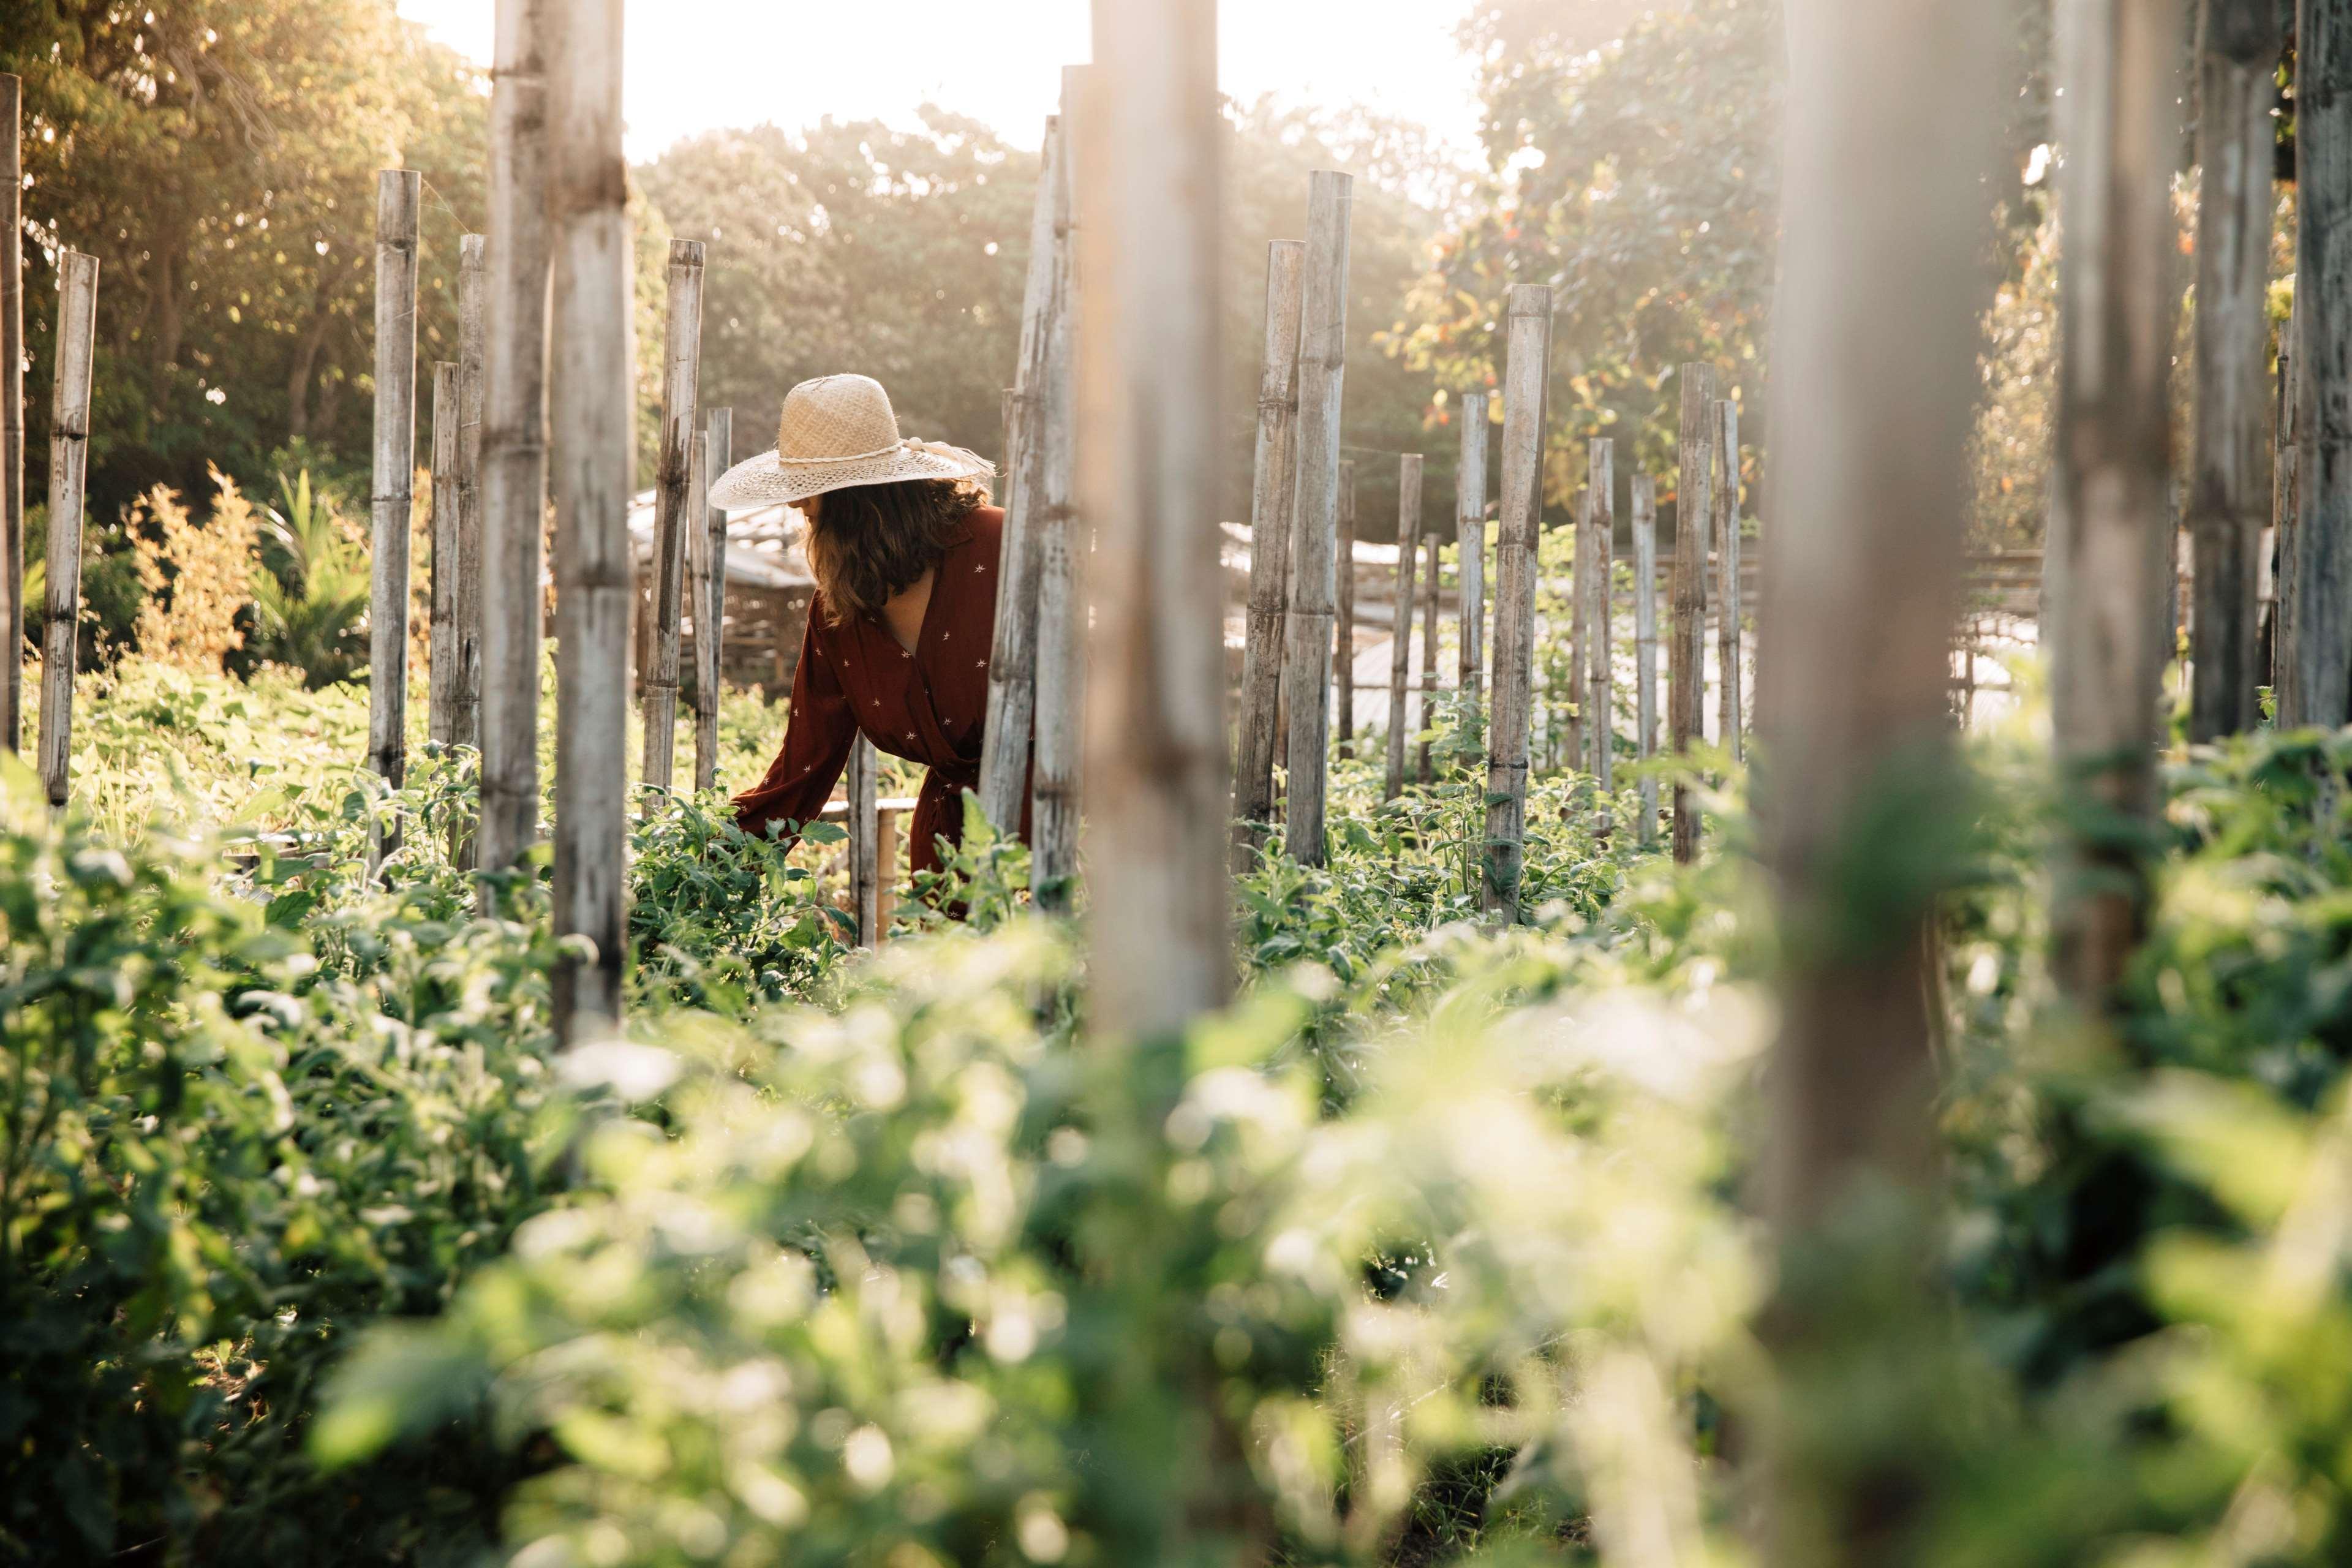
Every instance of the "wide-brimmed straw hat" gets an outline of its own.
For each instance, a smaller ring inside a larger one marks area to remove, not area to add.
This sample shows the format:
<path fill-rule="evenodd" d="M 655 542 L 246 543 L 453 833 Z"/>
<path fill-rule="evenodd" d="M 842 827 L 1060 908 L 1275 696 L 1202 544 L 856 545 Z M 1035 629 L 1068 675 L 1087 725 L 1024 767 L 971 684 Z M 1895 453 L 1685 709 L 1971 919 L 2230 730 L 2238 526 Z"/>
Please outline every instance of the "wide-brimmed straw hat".
<path fill-rule="evenodd" d="M 943 444 L 903 439 L 887 394 L 878 382 L 859 374 L 837 374 L 803 382 L 791 390 L 783 404 L 777 447 L 733 466 L 711 488 L 708 500 L 716 508 L 735 510 L 797 501 L 840 488 L 916 479 L 958 479 L 992 475 L 993 466 L 971 451 Z"/>

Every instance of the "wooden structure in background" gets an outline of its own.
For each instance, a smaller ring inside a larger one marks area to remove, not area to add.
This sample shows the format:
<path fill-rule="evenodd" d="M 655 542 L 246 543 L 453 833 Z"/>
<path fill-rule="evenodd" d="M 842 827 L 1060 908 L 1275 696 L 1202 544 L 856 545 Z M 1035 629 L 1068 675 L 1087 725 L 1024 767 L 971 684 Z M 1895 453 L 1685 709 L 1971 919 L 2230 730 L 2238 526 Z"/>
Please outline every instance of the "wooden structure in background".
<path fill-rule="evenodd" d="M 1278 240 L 1269 243 L 1252 506 L 1250 577 L 1244 661 L 1237 726 L 1234 814 L 1240 826 L 1238 847 L 1253 846 L 1274 813 L 1273 770 L 1277 746 L 1286 606 L 1290 588 L 1290 543 L 1297 494 L 1297 444 L 1300 320 L 1306 250 L 1303 242 Z"/>
<path fill-rule="evenodd" d="M 47 511 L 47 543 L 43 633 L 44 663 L 37 762 L 51 807 L 62 810 L 68 799 L 71 748 L 72 698 L 77 669 L 87 452 L 89 437 L 99 259 L 69 249 L 60 254 L 58 313 L 55 346 Z"/>
<path fill-rule="evenodd" d="M 1515 285 L 1510 291 L 1506 326 L 1505 416 L 1501 444 L 1501 513 L 1496 556 L 1496 609 L 1490 682 L 1491 699 L 1483 907 L 1507 924 L 1517 921 L 1524 853 L 1526 794 L 1528 782 L 1532 667 L 1541 500 L 1541 465 L 1552 313 L 1552 290 L 1542 285 Z"/>
<path fill-rule="evenodd" d="M 643 676 L 641 783 L 667 792 L 673 782 L 681 666 L 680 637 L 686 605 L 688 535 L 703 529 L 704 506 L 697 502 L 699 367 L 705 258 L 701 241 L 672 239 L 667 272 L 667 313 L 662 370 L 661 428 L 657 460 L 650 623 L 651 661 L 638 665 Z"/>

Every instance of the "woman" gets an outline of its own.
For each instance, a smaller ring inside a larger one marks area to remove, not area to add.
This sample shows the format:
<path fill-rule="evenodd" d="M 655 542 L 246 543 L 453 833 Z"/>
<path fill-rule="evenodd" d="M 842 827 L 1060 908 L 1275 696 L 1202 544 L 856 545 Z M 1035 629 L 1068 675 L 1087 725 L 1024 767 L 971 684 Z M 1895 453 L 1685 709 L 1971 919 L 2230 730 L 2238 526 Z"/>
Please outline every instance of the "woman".
<path fill-rule="evenodd" d="M 711 504 L 730 510 L 787 501 L 808 518 L 807 555 L 817 586 L 810 609 L 782 747 L 761 784 L 735 798 L 738 823 L 747 833 L 792 840 L 795 828 L 820 816 L 861 731 L 879 749 L 929 769 L 909 826 L 911 872 L 939 868 L 938 839 L 961 840 L 962 792 L 977 786 L 986 709 L 1003 511 L 989 504 L 990 464 L 967 450 L 903 439 L 884 388 L 866 376 L 832 375 L 795 385 L 783 405 L 778 448 L 731 468 L 711 489 Z"/>

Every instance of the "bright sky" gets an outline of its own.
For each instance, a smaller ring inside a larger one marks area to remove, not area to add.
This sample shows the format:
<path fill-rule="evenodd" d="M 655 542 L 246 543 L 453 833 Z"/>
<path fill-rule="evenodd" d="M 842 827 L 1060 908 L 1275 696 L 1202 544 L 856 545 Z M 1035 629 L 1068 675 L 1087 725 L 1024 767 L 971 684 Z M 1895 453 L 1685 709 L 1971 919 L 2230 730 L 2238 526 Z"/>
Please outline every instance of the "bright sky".
<path fill-rule="evenodd" d="M 926 100 L 985 121 L 1016 144 L 1033 144 L 1059 97 L 1059 67 L 1090 58 L 1087 0 L 638 0 L 628 6 L 626 74 L 628 150 L 634 159 L 650 158 L 679 137 L 709 129 L 772 121 L 796 129 L 829 116 L 906 122 Z M 1360 103 L 1423 123 L 1465 150 L 1475 150 L 1477 121 L 1470 67 L 1452 37 L 1466 0 L 1237 0 L 1222 7 L 1221 68 L 1223 89 L 1245 102 L 1270 91 L 1286 105 Z M 468 56 L 487 63 L 491 51 L 494 0 L 399 0 L 399 9 Z"/>

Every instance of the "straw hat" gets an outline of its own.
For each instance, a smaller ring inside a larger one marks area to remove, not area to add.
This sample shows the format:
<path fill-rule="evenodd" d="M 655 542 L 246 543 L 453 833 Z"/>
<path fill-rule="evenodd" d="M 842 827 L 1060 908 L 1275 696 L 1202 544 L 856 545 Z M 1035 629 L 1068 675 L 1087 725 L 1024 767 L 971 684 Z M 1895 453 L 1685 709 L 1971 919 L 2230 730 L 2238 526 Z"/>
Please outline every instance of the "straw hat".
<path fill-rule="evenodd" d="M 902 439 L 887 394 L 877 381 L 862 375 L 838 374 L 803 382 L 791 390 L 783 404 L 777 448 L 732 466 L 711 488 L 708 500 L 715 508 L 733 510 L 798 501 L 836 489 L 913 479 L 956 479 L 992 475 L 992 465 L 970 451 L 943 444 Z"/>

